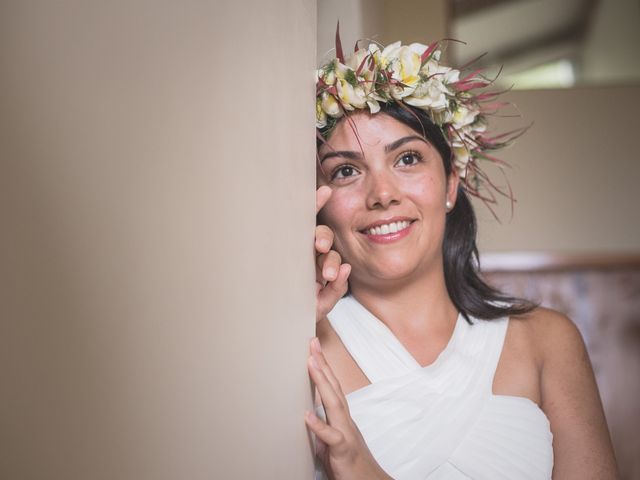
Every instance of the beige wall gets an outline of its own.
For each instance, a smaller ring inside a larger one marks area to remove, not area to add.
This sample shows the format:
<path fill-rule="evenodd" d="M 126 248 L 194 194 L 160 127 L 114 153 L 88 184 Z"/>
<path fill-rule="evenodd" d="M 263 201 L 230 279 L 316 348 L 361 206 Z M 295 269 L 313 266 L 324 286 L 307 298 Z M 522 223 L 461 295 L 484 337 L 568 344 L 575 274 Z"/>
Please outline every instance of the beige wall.
<path fill-rule="evenodd" d="M 504 214 L 505 224 L 498 225 L 482 205 L 476 206 L 480 219 L 480 247 L 483 252 L 534 250 L 571 253 L 620 252 L 638 253 L 640 249 L 640 224 L 638 220 L 640 164 L 638 142 L 637 113 L 640 109 L 640 86 L 609 88 L 582 88 L 566 90 L 522 91 L 509 93 L 505 98 L 514 102 L 524 118 L 506 118 L 494 125 L 506 129 L 535 122 L 531 128 L 512 148 L 502 151 L 500 156 L 514 166 L 508 173 L 517 200 L 514 219 L 509 222 L 508 212 Z"/>
<path fill-rule="evenodd" d="M 302 411 L 312 404 L 306 366 L 307 340 L 314 332 L 313 241 L 314 213 L 314 149 L 313 76 L 316 35 L 315 0 L 270 0 L 158 2 L 15 1 L 0 4 L 0 441 L 0 479 L 260 479 L 312 478 L 312 463 Z"/>
<path fill-rule="evenodd" d="M 353 51 L 355 42 L 359 39 L 370 38 L 385 45 L 400 40 L 404 43 L 418 42 L 427 43 L 446 37 L 446 2 L 442 0 L 318 0 L 318 58 L 320 62 L 330 49 L 334 48 L 336 24 L 339 19 L 344 53 Z"/>
<path fill-rule="evenodd" d="M 580 65 L 581 75 L 593 84 L 621 84 L 633 82 L 637 84 L 640 77 L 640 58 L 637 49 L 640 44 L 640 30 L 637 23 L 640 18 L 640 2 L 629 0 L 609 0 L 597 2 L 596 11 L 586 37 Z"/>

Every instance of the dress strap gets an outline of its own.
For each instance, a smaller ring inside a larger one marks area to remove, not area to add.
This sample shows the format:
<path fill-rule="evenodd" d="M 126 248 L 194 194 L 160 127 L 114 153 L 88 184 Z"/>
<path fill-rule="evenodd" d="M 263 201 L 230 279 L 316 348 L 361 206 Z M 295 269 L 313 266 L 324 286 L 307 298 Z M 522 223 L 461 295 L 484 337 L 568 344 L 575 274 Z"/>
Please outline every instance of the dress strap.
<path fill-rule="evenodd" d="M 352 357 L 371 383 L 405 374 L 420 368 L 419 364 L 408 352 L 387 326 L 370 312 L 352 296 L 348 295 L 339 300 L 327 317 L 333 328 Z"/>
<path fill-rule="evenodd" d="M 491 395 L 493 380 L 503 345 L 508 324 L 508 317 L 492 320 L 481 320 L 471 317 L 471 325 L 459 315 L 450 341 L 434 362 L 426 367 L 421 366 L 387 326 L 355 299 L 351 294 L 339 300 L 327 317 L 334 330 L 353 359 L 371 383 L 402 376 L 420 370 L 423 375 L 429 377 L 434 388 L 450 392 L 473 392 L 485 395 Z"/>
<path fill-rule="evenodd" d="M 478 380 L 477 387 L 484 395 L 491 395 L 493 382 L 499 361 L 503 348 L 510 317 L 504 317 L 499 319 L 489 320 L 479 320 L 475 323 L 479 323 L 484 331 L 484 338 L 482 352 L 479 356 L 480 364 L 478 370 Z"/>

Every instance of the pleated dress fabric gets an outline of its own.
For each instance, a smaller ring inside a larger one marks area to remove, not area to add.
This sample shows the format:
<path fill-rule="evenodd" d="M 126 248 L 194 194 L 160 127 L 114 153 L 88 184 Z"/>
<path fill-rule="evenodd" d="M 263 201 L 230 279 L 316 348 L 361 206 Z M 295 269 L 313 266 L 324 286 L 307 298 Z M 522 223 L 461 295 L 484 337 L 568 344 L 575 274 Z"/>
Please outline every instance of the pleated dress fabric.
<path fill-rule="evenodd" d="M 527 398 L 492 394 L 493 378 L 502 349 L 508 324 L 508 318 L 486 321 L 471 318 L 471 326 L 460 314 L 449 343 L 432 364 L 422 367 L 404 347 L 387 326 L 349 294 L 340 300 L 328 315 L 328 319 L 348 351 L 371 383 L 347 395 L 351 415 L 377 462 L 394 480 L 459 480 L 464 479 L 489 480 L 529 480 L 550 479 L 553 465 L 552 435 L 548 418 L 536 403 Z M 316 459 L 316 480 L 327 479 L 320 462 Z M 319 417 L 326 418 L 324 410 L 322 405 L 315 410 Z"/>

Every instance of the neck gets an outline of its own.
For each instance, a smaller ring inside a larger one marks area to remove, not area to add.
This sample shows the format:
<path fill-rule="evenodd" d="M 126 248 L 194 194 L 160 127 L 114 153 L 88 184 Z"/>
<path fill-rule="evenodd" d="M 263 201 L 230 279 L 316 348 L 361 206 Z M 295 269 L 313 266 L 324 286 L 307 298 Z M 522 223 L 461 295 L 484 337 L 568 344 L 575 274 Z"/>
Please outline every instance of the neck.
<path fill-rule="evenodd" d="M 350 279 L 351 294 L 365 307 L 394 331 L 407 333 L 416 332 L 422 332 L 445 327 L 456 320 L 458 312 L 450 298 L 446 286 L 442 264 L 417 278 L 407 278 L 399 280 L 380 282 L 380 278 L 371 283 L 360 281 L 356 278 Z"/>

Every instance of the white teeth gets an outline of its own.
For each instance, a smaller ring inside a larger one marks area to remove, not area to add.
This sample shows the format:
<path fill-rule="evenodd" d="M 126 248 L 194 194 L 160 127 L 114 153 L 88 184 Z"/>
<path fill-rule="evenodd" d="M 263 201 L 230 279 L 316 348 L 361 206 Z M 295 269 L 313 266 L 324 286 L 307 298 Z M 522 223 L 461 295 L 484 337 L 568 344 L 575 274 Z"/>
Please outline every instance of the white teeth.
<path fill-rule="evenodd" d="M 380 225 L 367 230 L 367 233 L 371 235 L 382 235 L 391 233 L 395 233 L 399 231 L 403 230 L 408 227 L 411 222 L 407 221 L 401 221 L 399 222 L 393 222 L 389 224 Z"/>

